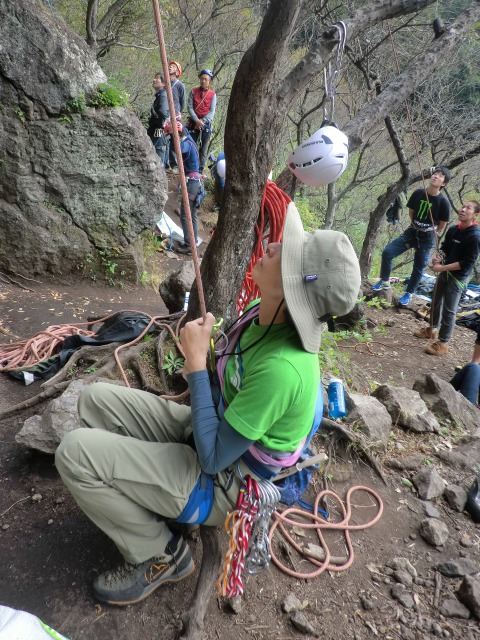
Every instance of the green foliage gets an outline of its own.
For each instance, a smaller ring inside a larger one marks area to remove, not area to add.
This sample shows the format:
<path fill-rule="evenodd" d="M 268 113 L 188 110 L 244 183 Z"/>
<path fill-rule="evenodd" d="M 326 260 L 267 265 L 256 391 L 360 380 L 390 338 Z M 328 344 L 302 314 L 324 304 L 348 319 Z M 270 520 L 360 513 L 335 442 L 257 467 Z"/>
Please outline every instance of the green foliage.
<path fill-rule="evenodd" d="M 25 113 L 22 110 L 19 106 L 15 106 L 17 107 L 14 107 L 14 112 L 18 119 L 23 123 L 25 123 L 26 119 Z"/>
<path fill-rule="evenodd" d="M 87 107 L 85 96 L 81 94 L 75 98 L 73 98 L 67 103 L 66 108 L 67 113 L 82 113 Z"/>
<path fill-rule="evenodd" d="M 371 308 L 382 309 L 391 308 L 392 304 L 385 299 L 376 297 L 376 296 L 369 300 L 366 300 L 366 296 L 362 296 L 357 302 L 365 302 L 366 305 Z"/>
<path fill-rule="evenodd" d="M 184 366 L 184 358 L 176 356 L 175 351 L 169 351 L 165 356 L 164 363 L 162 366 L 162 370 L 165 370 L 171 376 L 177 371 Z"/>
<path fill-rule="evenodd" d="M 104 83 L 99 85 L 97 92 L 88 98 L 87 105 L 95 107 L 125 107 L 129 105 L 129 96 L 124 89 L 119 86 L 116 82 L 113 81 L 109 84 Z"/>

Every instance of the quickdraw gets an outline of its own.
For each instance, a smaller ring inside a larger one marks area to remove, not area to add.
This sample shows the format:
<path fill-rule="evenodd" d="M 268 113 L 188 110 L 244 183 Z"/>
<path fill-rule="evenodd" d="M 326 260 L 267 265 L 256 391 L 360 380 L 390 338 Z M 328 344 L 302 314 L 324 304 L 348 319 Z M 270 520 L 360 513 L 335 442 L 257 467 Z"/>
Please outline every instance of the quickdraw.
<path fill-rule="evenodd" d="M 281 499 L 280 491 L 272 482 L 265 480 L 258 483 L 248 475 L 243 478 L 243 483 L 240 489 L 235 511 L 227 516 L 225 527 L 230 536 L 230 545 L 225 557 L 223 572 L 218 584 L 220 595 L 224 597 L 235 597 L 244 593 L 242 578 L 244 570 L 251 574 L 256 574 L 268 568 L 271 559 L 269 535 L 270 522 L 277 502 Z"/>
<path fill-rule="evenodd" d="M 217 584 L 220 595 L 224 597 L 234 597 L 243 594 L 244 590 L 242 579 L 252 526 L 257 515 L 259 507 L 260 493 L 258 483 L 247 474 L 243 480 L 239 493 L 235 510 L 228 515 L 225 524 L 225 528 L 230 537 L 229 548 L 225 556 L 223 572 Z"/>

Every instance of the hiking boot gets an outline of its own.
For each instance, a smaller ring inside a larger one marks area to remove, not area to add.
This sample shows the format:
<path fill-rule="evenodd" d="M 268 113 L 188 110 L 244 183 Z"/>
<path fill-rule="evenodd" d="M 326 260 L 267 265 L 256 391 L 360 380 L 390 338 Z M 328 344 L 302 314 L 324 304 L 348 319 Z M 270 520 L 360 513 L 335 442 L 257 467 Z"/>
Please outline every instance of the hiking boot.
<path fill-rule="evenodd" d="M 409 304 L 413 295 L 407 292 L 399 299 L 398 303 L 403 306 L 405 306 Z"/>
<path fill-rule="evenodd" d="M 432 343 L 432 344 L 425 348 L 425 352 L 432 355 L 443 355 L 447 353 L 448 353 L 448 344 L 440 341 L 436 341 Z"/>
<path fill-rule="evenodd" d="M 435 340 L 438 336 L 438 330 L 429 326 L 426 326 L 416 330 L 413 334 L 415 337 L 427 339 L 431 339 Z"/>
<path fill-rule="evenodd" d="M 371 290 L 374 291 L 379 291 L 385 289 L 390 289 L 390 284 L 381 280 L 379 280 L 376 284 L 372 285 L 371 286 Z"/>
<path fill-rule="evenodd" d="M 166 556 L 162 557 L 154 557 L 139 564 L 132 564 L 127 561 L 117 569 L 103 573 L 94 580 L 93 587 L 94 595 L 99 601 L 114 605 L 123 606 L 141 601 L 163 584 L 169 582 L 177 582 L 189 576 L 194 570 L 194 565 L 189 547 L 185 540 L 178 533 L 167 546 L 165 550 Z"/>
<path fill-rule="evenodd" d="M 192 255 L 191 249 L 189 245 L 185 244 L 182 244 L 177 247 L 176 252 L 181 254 L 188 255 Z"/>

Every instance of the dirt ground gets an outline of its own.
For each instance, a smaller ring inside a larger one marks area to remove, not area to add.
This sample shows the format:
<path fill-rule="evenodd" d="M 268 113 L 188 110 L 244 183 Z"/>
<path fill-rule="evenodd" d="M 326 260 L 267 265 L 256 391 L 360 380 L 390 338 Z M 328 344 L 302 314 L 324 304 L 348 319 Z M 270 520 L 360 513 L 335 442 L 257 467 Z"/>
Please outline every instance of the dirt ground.
<path fill-rule="evenodd" d="M 327 572 L 312 580 L 291 578 L 273 566 L 259 576 L 246 576 L 246 590 L 240 612 L 235 613 L 212 594 L 206 620 L 204 639 L 292 640 L 306 634 L 296 629 L 281 606 L 287 594 L 297 595 L 316 638 L 398 638 L 406 640 L 435 637 L 465 639 L 480 638 L 478 621 L 441 616 L 438 605 L 458 587 L 459 580 L 444 578 L 435 594 L 435 564 L 465 554 L 462 540 L 469 540 L 468 557 L 479 562 L 480 528 L 465 514 L 455 513 L 440 500 L 436 505 L 451 534 L 444 547 L 430 547 L 417 533 L 423 513 L 411 489 L 402 482 L 402 473 L 385 465 L 388 459 L 399 456 L 395 443 L 401 443 L 405 454 L 424 452 L 426 461 L 439 442 L 434 435 L 413 437 L 395 428 L 391 446 L 379 459 L 386 479 L 385 485 L 365 462 L 336 448 L 326 475 L 330 487 L 343 498 L 351 485 L 367 485 L 380 494 L 385 508 L 381 520 L 371 528 L 352 533 L 355 561 L 345 573 Z M 120 608 L 99 606 L 92 597 L 91 584 L 95 575 L 121 560 L 109 540 L 88 521 L 72 500 L 55 471 L 53 456 L 27 450 L 15 442 L 15 436 L 32 410 L 0 423 L 0 604 L 31 612 L 73 640 L 172 640 L 178 632 L 180 615 L 187 609 L 193 593 L 202 551 L 198 534 L 193 533 L 190 541 L 197 568 L 192 578 L 176 585 L 162 587 L 141 604 Z M 366 391 L 371 381 L 388 382 L 411 389 L 415 379 L 432 370 L 447 381 L 457 365 L 470 360 L 475 333 L 457 326 L 450 353 L 440 359 L 423 353 L 423 342 L 412 337 L 412 330 L 421 324 L 411 309 L 368 309 L 373 342 L 368 347 L 351 339 L 337 346 L 345 358 L 343 368 L 358 392 Z M 27 283 L 32 292 L 0 281 L 0 345 L 18 337 L 28 338 L 51 324 L 86 321 L 87 316 L 100 316 L 120 309 L 139 309 L 156 316 L 166 310 L 156 291 L 142 287 L 124 290 L 72 279 L 62 282 Z M 415 605 L 405 608 L 390 595 L 392 581 L 384 567 L 388 561 L 397 557 L 408 558 L 418 572 L 413 588 Z M 26 387 L 4 375 L 0 376 L 0 412 L 39 392 L 39 382 Z M 352 522 L 358 524 L 370 520 L 377 510 L 372 498 L 354 493 Z M 467 486 L 472 480 L 468 471 L 441 470 L 448 481 Z M 327 535 L 333 556 L 346 554 L 342 533 Z M 304 561 L 292 555 L 292 563 L 299 571 L 311 571 Z M 158 257 L 164 269 L 176 267 L 178 260 Z M 315 489 L 322 489 L 322 477 L 315 478 Z M 227 535 L 221 531 L 223 549 L 227 550 Z M 296 531 L 297 539 L 304 541 L 304 532 Z M 37 502 L 31 499 L 36 493 L 42 496 Z"/>

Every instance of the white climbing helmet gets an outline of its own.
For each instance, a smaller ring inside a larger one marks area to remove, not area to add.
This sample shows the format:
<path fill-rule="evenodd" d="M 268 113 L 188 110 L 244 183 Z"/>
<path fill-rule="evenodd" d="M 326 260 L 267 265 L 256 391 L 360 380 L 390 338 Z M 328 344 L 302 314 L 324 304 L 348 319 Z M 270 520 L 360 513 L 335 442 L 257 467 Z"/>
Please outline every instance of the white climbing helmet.
<path fill-rule="evenodd" d="M 301 182 L 314 187 L 329 184 L 339 178 L 346 168 L 348 160 L 348 137 L 336 127 L 331 125 L 323 126 L 293 151 L 288 158 L 287 165 L 292 172 Z"/>
<path fill-rule="evenodd" d="M 217 162 L 216 169 L 218 175 L 221 179 L 225 179 L 226 173 L 226 163 L 225 159 L 222 159 Z"/>

